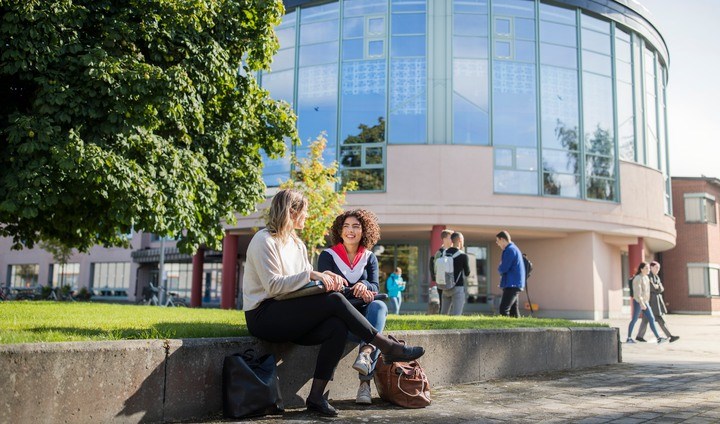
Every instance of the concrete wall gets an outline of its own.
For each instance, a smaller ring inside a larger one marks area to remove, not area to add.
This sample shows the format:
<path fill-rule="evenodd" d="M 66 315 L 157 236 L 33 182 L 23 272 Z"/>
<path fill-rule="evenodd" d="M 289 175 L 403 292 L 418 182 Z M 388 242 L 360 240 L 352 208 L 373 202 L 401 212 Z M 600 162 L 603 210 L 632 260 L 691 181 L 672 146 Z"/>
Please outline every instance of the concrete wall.
<path fill-rule="evenodd" d="M 92 423 L 103 422 L 136 423 L 196 420 L 218 417 L 222 410 L 221 390 L 222 364 L 225 356 L 253 347 L 259 354 L 272 352 L 276 355 L 285 406 L 301 406 L 308 393 L 318 347 L 306 347 L 289 344 L 269 344 L 247 337 L 243 338 L 29 344 L 0 346 L 0 423 Z M 619 332 L 614 328 L 554 328 L 544 329 L 422 331 L 394 334 L 411 344 L 425 346 L 426 353 L 421 362 L 433 387 L 550 371 L 575 369 L 620 362 Z M 358 384 L 357 373 L 350 368 L 356 355 L 356 345 L 348 344 L 343 358 L 329 387 L 332 399 L 354 399 Z"/>

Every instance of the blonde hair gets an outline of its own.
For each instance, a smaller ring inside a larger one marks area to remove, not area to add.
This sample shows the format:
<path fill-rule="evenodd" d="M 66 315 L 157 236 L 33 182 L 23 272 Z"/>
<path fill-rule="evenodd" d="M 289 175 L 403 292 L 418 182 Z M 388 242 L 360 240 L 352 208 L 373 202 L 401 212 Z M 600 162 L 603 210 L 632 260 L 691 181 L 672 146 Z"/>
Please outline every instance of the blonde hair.
<path fill-rule="evenodd" d="M 266 226 L 271 235 L 284 241 L 291 237 L 295 237 L 293 216 L 298 214 L 308 207 L 308 202 L 304 195 L 299 191 L 294 189 L 284 189 L 277 192 L 273 198 L 268 213 Z"/>

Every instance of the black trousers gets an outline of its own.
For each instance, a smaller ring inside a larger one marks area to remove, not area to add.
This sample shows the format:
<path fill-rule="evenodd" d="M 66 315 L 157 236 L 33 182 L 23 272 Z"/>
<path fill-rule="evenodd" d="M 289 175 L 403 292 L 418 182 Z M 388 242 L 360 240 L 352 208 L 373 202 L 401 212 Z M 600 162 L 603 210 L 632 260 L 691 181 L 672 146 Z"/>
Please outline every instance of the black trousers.
<path fill-rule="evenodd" d="M 516 287 L 511 287 L 507 288 L 504 288 L 499 309 L 499 314 L 505 316 L 510 316 L 519 318 L 520 316 L 518 304 L 518 299 L 521 289 Z"/>
<path fill-rule="evenodd" d="M 350 304 L 342 293 L 333 292 L 281 301 L 270 299 L 264 301 L 255 309 L 245 312 L 248 329 L 253 336 L 271 342 L 290 342 L 302 345 L 321 345 L 315 366 L 314 379 L 331 380 L 336 367 L 342 356 L 349 332 L 368 344 L 378 332 L 357 309 Z"/>

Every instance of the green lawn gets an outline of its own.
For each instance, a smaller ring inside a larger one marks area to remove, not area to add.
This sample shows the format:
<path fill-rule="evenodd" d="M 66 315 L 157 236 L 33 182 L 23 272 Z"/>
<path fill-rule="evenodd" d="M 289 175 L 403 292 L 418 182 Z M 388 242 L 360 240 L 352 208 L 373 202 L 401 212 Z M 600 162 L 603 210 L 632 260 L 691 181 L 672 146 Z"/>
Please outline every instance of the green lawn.
<path fill-rule="evenodd" d="M 218 337 L 249 336 L 242 311 L 213 309 L 170 308 L 159 307 L 78 302 L 73 303 L 44 301 L 11 301 L 0 303 L 0 344 L 73 341 L 145 339 L 167 339 Z M 508 328 L 606 326 L 598 323 L 576 323 L 569 320 L 528 318 L 515 319 L 478 315 L 458 317 L 418 315 L 389 316 L 385 332 L 405 330 L 454 329 L 487 329 Z"/>

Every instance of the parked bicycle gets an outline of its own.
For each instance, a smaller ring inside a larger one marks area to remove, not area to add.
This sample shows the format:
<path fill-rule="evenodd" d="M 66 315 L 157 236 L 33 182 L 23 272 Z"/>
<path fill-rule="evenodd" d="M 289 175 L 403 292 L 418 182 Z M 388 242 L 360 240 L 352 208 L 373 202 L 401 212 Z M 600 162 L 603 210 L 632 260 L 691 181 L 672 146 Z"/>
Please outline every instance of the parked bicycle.
<path fill-rule="evenodd" d="M 187 303 L 184 298 L 179 297 L 177 293 L 173 292 L 168 292 L 166 288 L 158 287 L 151 283 L 149 285 L 143 288 L 143 294 L 137 303 L 141 305 L 163 306 L 168 307 L 188 307 Z M 164 290 L 167 294 L 165 302 L 161 305 L 159 298 L 159 293 Z"/>

